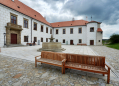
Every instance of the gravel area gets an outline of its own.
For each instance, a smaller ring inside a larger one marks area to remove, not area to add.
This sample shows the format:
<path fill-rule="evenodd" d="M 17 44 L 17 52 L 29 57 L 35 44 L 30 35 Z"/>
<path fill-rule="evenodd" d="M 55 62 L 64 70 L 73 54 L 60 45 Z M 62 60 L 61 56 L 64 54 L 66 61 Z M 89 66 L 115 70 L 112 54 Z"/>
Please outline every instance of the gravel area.
<path fill-rule="evenodd" d="M 113 69 L 118 76 L 119 76 L 119 50 L 111 48 L 109 48 L 105 46 L 90 46 L 90 48 L 92 48 L 94 52 L 95 52 L 99 55 L 107 57 L 106 58 L 106 62 L 108 62 L 108 65 L 109 63 L 112 67 L 112 71 Z"/>
<path fill-rule="evenodd" d="M 61 73 L 61 69 L 60 67 L 50 66 L 52 65 L 42 64 L 42 66 L 39 62 L 38 67 L 35 68 L 34 62 L 33 61 L 29 61 L 21 59 L 11 57 L 7 56 L 0 55 L 0 86 L 119 86 L 119 82 L 116 82 L 111 80 L 110 83 L 111 84 L 106 84 L 106 77 L 105 79 L 99 78 L 100 77 L 105 77 L 101 75 L 100 74 L 97 79 L 96 76 L 99 74 L 89 73 L 88 74 L 82 71 L 73 70 L 69 69 L 67 69 L 65 74 L 63 74 Z M 95 77 L 91 76 L 94 75 Z"/>

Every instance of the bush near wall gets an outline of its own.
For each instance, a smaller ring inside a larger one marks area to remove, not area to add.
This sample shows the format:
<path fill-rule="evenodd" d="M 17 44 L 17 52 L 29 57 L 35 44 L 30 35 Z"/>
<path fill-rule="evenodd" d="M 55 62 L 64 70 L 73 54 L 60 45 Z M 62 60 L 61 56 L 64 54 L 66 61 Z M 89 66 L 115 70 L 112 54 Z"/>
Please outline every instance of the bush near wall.
<path fill-rule="evenodd" d="M 111 44 L 119 43 L 119 34 L 113 34 L 110 36 L 110 40 Z"/>

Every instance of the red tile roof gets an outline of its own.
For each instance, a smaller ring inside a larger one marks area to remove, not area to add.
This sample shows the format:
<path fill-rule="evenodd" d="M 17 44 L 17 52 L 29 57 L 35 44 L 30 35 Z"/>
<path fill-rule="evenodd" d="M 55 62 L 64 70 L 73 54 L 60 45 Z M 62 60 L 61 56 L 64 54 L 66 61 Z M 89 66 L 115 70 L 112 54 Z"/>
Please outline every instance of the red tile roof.
<path fill-rule="evenodd" d="M 73 26 L 78 26 L 85 25 L 89 22 L 88 21 L 82 20 L 76 20 L 72 21 L 68 21 L 60 22 L 51 23 L 52 27 L 60 27 Z"/>
<path fill-rule="evenodd" d="M 11 8 L 30 17 L 34 18 L 34 19 L 36 19 L 36 20 L 40 21 L 48 25 L 51 26 L 51 24 L 45 20 L 45 18 L 40 13 L 32 9 L 33 9 L 22 3 L 23 3 L 17 0 L 12 1 L 12 0 L 0 0 L 0 3 L 8 7 Z M 18 6 L 20 6 L 18 7 Z M 19 8 L 20 7 L 20 8 Z M 36 16 L 35 16 L 36 15 Z"/>
<path fill-rule="evenodd" d="M 95 23 L 99 23 L 101 22 L 91 21 L 90 22 L 83 20 L 79 20 L 69 21 L 59 22 L 51 23 L 47 22 L 43 16 L 38 12 L 29 7 L 21 2 L 17 0 L 11 1 L 13 0 L 0 0 L 0 4 L 2 4 L 8 7 L 17 11 L 30 17 L 37 20 L 42 22 L 50 26 L 55 27 L 60 27 L 73 26 L 77 26 L 86 25 L 88 23 L 97 22 Z"/>
<path fill-rule="evenodd" d="M 101 22 L 94 21 L 91 21 L 87 23 L 96 23 L 101 24 Z"/>
<path fill-rule="evenodd" d="M 97 32 L 103 32 L 101 28 L 99 28 L 98 27 Z"/>

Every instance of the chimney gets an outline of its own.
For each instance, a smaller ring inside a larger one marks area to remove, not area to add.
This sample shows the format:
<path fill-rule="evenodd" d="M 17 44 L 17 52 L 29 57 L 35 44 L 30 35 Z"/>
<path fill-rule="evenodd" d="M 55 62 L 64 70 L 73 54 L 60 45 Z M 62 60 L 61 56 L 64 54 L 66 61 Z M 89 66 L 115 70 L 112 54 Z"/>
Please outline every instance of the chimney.
<path fill-rule="evenodd" d="M 13 1 L 14 3 L 14 0 L 10 0 Z"/>
<path fill-rule="evenodd" d="M 72 21 L 74 21 L 74 18 L 72 18 Z"/>

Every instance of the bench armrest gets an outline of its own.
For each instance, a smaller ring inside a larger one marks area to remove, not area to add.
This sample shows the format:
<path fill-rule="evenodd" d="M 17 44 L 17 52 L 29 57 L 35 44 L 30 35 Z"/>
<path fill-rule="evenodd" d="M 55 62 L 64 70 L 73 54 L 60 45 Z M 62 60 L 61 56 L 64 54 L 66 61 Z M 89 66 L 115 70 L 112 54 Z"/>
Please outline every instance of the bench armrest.
<path fill-rule="evenodd" d="M 111 69 L 106 63 L 105 65 L 110 69 Z"/>
<path fill-rule="evenodd" d="M 63 59 L 62 62 L 66 62 L 66 59 Z"/>
<path fill-rule="evenodd" d="M 38 56 L 36 56 L 35 59 L 38 57 L 42 56 L 40 55 Z"/>

